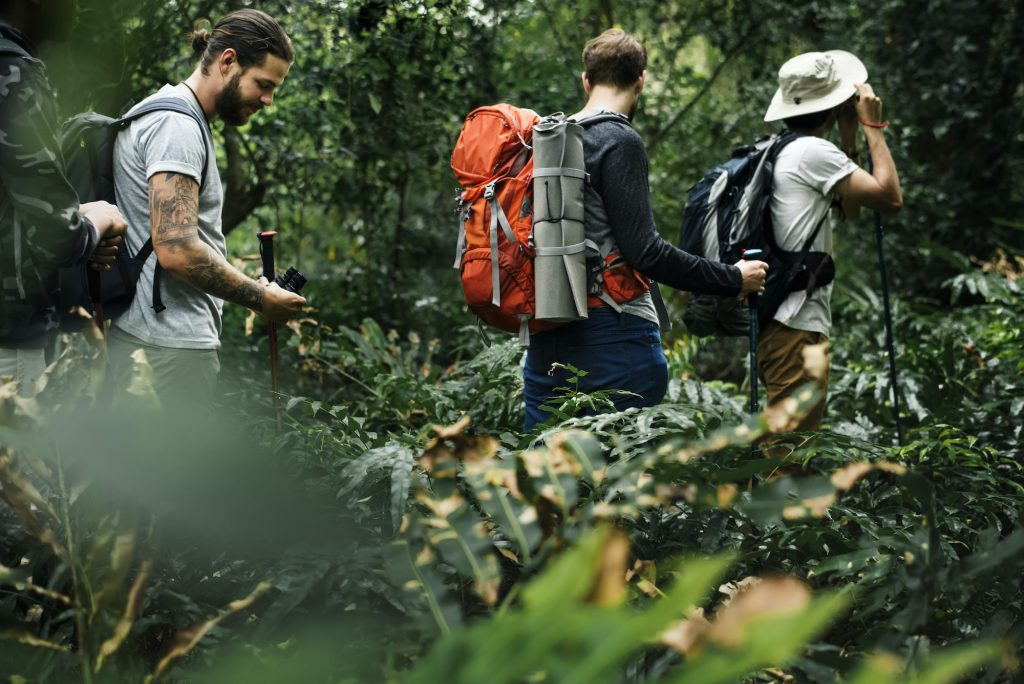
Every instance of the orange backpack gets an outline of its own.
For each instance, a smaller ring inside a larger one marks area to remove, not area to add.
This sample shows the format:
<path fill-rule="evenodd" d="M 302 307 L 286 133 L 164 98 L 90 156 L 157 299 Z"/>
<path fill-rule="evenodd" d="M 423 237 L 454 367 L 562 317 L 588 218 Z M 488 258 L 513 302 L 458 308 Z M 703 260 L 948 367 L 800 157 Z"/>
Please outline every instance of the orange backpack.
<path fill-rule="evenodd" d="M 461 189 L 456 197 L 459 226 L 454 269 L 460 269 L 464 296 L 471 311 L 483 322 L 507 332 L 519 332 L 521 343 L 529 344 L 529 333 L 554 328 L 562 323 L 534 320 L 536 305 L 534 275 L 535 244 L 533 238 L 533 182 L 534 160 L 532 152 L 533 127 L 542 120 L 535 112 L 506 104 L 479 107 L 468 115 L 453 152 L 451 165 Z M 588 301 L 588 308 L 608 305 L 618 309 L 618 304 L 632 300 L 649 289 L 649 280 L 628 266 L 617 252 L 587 242 L 588 249 L 601 256 L 601 266 L 595 271 Z"/>

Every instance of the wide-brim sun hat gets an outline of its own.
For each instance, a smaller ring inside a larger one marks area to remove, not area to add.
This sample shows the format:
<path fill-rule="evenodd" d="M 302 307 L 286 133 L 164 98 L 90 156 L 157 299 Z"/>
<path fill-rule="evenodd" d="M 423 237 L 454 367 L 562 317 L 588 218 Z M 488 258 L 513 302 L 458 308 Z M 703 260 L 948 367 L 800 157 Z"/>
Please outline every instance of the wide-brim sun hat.
<path fill-rule="evenodd" d="M 826 110 L 842 103 L 857 92 L 854 84 L 867 82 L 868 75 L 865 65 L 854 55 L 841 49 L 822 52 L 810 52 L 799 55 L 787 61 L 778 72 L 779 86 L 764 118 L 765 123 Z"/>

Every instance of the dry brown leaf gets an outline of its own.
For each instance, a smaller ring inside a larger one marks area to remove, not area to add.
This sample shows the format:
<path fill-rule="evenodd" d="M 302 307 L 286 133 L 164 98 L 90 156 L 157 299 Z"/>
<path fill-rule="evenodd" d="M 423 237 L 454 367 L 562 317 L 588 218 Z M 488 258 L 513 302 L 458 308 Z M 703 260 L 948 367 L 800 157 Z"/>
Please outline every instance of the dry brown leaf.
<path fill-rule="evenodd" d="M 824 516 L 828 510 L 836 501 L 837 496 L 835 492 L 802 500 L 799 504 L 788 506 L 783 509 L 782 515 L 785 520 L 796 520 L 801 519 L 809 515 L 816 518 L 820 518 Z"/>
<path fill-rule="evenodd" d="M 762 671 L 776 679 L 775 682 L 782 684 L 790 684 L 796 681 L 795 677 L 784 672 L 784 671 L 777 668 L 766 668 Z"/>
<path fill-rule="evenodd" d="M 143 592 L 152 569 L 152 561 L 148 559 L 142 563 L 139 572 L 129 591 L 122 614 L 116 625 L 112 634 L 101 646 L 99 654 L 96 661 L 95 672 L 99 672 L 105 660 L 114 654 L 127 637 L 137 615 Z"/>
<path fill-rule="evenodd" d="M 829 480 L 838 490 L 847 491 L 860 479 L 869 473 L 875 470 L 901 475 L 906 472 L 906 468 L 899 464 L 888 461 L 881 461 L 873 463 L 862 461 L 849 464 L 833 473 Z"/>
<path fill-rule="evenodd" d="M 671 626 L 660 635 L 660 643 L 665 646 L 683 655 L 690 655 L 698 650 L 703 643 L 711 625 L 709 621 L 705 618 L 703 609 L 697 608 L 691 611 L 690 617 Z"/>
<path fill-rule="evenodd" d="M 626 595 L 626 570 L 630 552 L 629 538 L 619 530 L 612 528 L 600 551 L 598 558 L 598 572 L 586 602 L 602 606 L 611 606 L 618 605 Z"/>
<path fill-rule="evenodd" d="M 111 548 L 110 555 L 110 568 L 103 586 L 94 599 L 90 613 L 91 617 L 97 615 L 100 609 L 110 601 L 120 592 L 123 581 L 129 571 L 134 554 L 136 537 L 134 530 L 126 530 L 118 533 Z"/>
<path fill-rule="evenodd" d="M 734 595 L 729 603 L 718 610 L 711 625 L 708 635 L 709 640 L 729 648 L 737 648 L 744 642 L 746 633 L 752 622 L 763 617 L 781 615 L 798 612 L 807 606 L 811 600 L 811 592 L 804 583 L 794 578 L 785 576 L 765 579 Z"/>
<path fill-rule="evenodd" d="M 474 583 L 474 592 L 484 601 L 486 605 L 493 606 L 498 603 L 500 583 L 500 579 L 486 580 L 477 579 Z"/>
<path fill-rule="evenodd" d="M 519 563 L 519 559 L 517 555 L 511 550 L 505 547 L 497 547 L 497 551 L 504 557 L 509 560 L 515 563 Z"/>
<path fill-rule="evenodd" d="M 717 505 L 721 508 L 728 508 L 733 500 L 737 495 L 739 490 L 737 485 L 732 483 L 718 486 L 716 491 Z"/>
<path fill-rule="evenodd" d="M 20 591 L 26 591 L 58 601 L 67 605 L 71 605 L 71 599 L 65 595 L 28 582 L 11 579 L 11 575 L 15 572 L 12 569 L 0 564 L 0 584 L 6 584 Z"/>
<path fill-rule="evenodd" d="M 551 469 L 558 474 L 570 474 L 578 477 L 582 472 L 582 464 L 568 443 L 574 436 L 585 434 L 582 430 L 569 429 L 556 433 L 547 440 Z"/>
<path fill-rule="evenodd" d="M 254 330 L 254 326 L 257 314 L 254 310 L 250 310 L 247 315 L 244 322 L 244 335 L 247 337 L 252 337 Z"/>
<path fill-rule="evenodd" d="M 417 493 L 416 500 L 430 510 L 436 517 L 444 519 L 460 508 L 466 500 L 460 494 L 456 493 L 444 499 L 437 499 L 431 496 L 427 493 L 422 491 Z M 447 521 L 443 524 L 447 527 Z"/>
<path fill-rule="evenodd" d="M 465 414 L 461 419 L 454 424 L 449 426 L 431 425 L 431 429 L 439 439 L 450 439 L 461 435 L 471 423 L 471 417 Z"/>
<path fill-rule="evenodd" d="M 748 576 L 736 582 L 729 582 L 719 586 L 718 591 L 726 595 L 726 599 L 722 602 L 721 607 L 727 606 L 731 600 L 743 591 L 750 589 L 763 581 L 762 578 L 755 576 Z"/>
<path fill-rule="evenodd" d="M 148 684 L 159 680 L 176 659 L 190 652 L 207 633 L 226 618 L 248 607 L 273 586 L 268 582 L 261 582 L 251 594 L 244 598 L 231 603 L 216 617 L 188 628 L 178 633 L 167 654 L 160 660 L 152 674 L 145 678 L 144 684 Z"/>
<path fill-rule="evenodd" d="M 2 633 L 2 638 L 16 640 L 24 644 L 32 646 L 60 652 L 70 652 L 70 647 L 45 640 L 28 633 L 15 630 L 7 630 Z"/>
<path fill-rule="evenodd" d="M 434 562 L 436 555 L 433 550 L 429 545 L 425 545 L 417 555 L 415 560 L 415 564 L 417 567 L 421 567 L 429 565 Z"/>

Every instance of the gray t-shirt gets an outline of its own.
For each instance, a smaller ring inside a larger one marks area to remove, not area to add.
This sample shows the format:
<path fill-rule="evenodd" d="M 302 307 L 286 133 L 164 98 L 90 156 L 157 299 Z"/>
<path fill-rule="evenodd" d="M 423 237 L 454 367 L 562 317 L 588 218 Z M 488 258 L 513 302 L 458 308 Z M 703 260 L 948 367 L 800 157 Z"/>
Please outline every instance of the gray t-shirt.
<path fill-rule="evenodd" d="M 193 118 L 177 112 L 160 111 L 145 115 L 130 124 L 117 138 L 114 156 L 114 175 L 117 205 L 126 217 L 129 227 L 125 242 L 132 253 L 136 253 L 151 235 L 148 188 L 150 179 L 155 173 L 172 172 L 189 176 L 200 183 L 198 232 L 201 240 L 220 254 L 226 255 L 226 246 L 221 224 L 223 193 L 211 135 L 203 132 Z M 116 327 L 155 346 L 189 349 L 218 349 L 220 342 L 222 300 L 193 287 L 166 270 L 161 275 L 160 292 L 165 310 L 157 314 L 152 307 L 153 274 L 157 260 L 154 254 L 145 264 L 131 308 L 113 322 Z M 166 85 L 150 98 L 171 96 L 179 98 L 193 108 L 201 122 L 206 119 L 196 99 L 185 86 Z M 206 159 L 206 174 L 204 179 L 199 178 Z"/>

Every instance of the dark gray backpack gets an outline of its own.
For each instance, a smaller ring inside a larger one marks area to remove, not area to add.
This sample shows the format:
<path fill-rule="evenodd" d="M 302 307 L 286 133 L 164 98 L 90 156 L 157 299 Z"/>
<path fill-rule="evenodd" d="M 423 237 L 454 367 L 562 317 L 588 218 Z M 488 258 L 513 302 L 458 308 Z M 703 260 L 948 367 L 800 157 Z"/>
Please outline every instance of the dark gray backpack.
<path fill-rule="evenodd" d="M 65 175 L 83 203 L 100 200 L 115 203 L 113 161 L 114 147 L 117 135 L 132 122 L 147 114 L 159 111 L 172 111 L 187 115 L 200 126 L 205 141 L 209 138 L 208 126 L 186 103 L 174 96 L 151 99 L 124 117 L 114 118 L 89 111 L 70 118 L 64 125 L 61 144 L 65 163 Z M 135 294 L 137 283 L 145 263 L 153 254 L 152 240 L 148 238 L 137 254 L 132 254 L 123 246 L 118 252 L 115 264 L 110 270 L 102 273 L 89 268 L 85 263 L 62 269 L 60 273 L 61 288 L 58 306 L 61 330 L 72 332 L 83 329 L 86 319 L 72 312 L 79 306 L 99 320 L 115 318 L 128 309 Z M 158 313 L 164 309 L 160 295 L 161 267 L 157 264 L 154 274 L 152 306 Z M 209 159 L 205 159 L 200 179 L 205 179 Z"/>
<path fill-rule="evenodd" d="M 679 245 L 682 250 L 711 260 L 735 264 L 747 249 L 760 249 L 762 256 L 757 257 L 770 265 L 765 289 L 758 302 L 758 318 L 761 325 L 767 325 L 789 293 L 799 290 L 811 291 L 833 281 L 836 272 L 830 254 L 809 251 L 828 214 L 823 216 L 799 252 L 787 252 L 777 245 L 771 220 L 772 176 L 776 157 L 783 148 L 802 134 L 788 131 L 736 149 L 728 160 L 710 169 L 701 180 L 690 189 L 681 227 Z M 749 332 L 749 315 L 745 305 L 736 298 L 691 293 L 683 319 L 689 331 L 697 336 L 746 336 Z"/>

